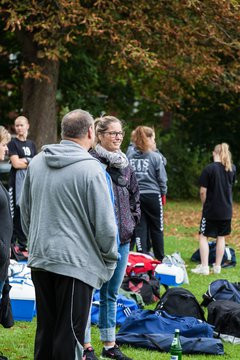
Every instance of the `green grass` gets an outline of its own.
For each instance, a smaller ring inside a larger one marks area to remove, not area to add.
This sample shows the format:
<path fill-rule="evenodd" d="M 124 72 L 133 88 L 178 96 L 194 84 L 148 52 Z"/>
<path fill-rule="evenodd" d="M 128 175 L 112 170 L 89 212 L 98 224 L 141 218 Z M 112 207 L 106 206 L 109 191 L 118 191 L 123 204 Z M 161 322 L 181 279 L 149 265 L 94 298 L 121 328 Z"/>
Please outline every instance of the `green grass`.
<path fill-rule="evenodd" d="M 217 275 L 201 276 L 193 274 L 189 270 L 197 265 L 191 262 L 190 258 L 192 254 L 198 247 L 198 230 L 201 214 L 201 207 L 199 202 L 179 202 L 169 201 L 165 207 L 165 254 L 171 254 L 176 251 L 180 252 L 187 265 L 190 284 L 184 286 L 194 293 L 198 300 L 201 301 L 202 295 L 207 289 L 209 283 L 220 277 Z M 34 339 L 36 323 L 36 318 L 31 322 L 17 322 L 13 328 L 9 329 L 0 328 L 0 350 L 11 360 L 16 360 L 20 359 L 33 360 L 33 355 Z M 170 354 L 132 348 L 123 346 L 122 348 L 126 354 L 135 360 L 141 360 L 145 359 L 152 360 L 169 360 Z M 210 360 L 227 359 L 240 359 L 239 351 L 240 347 L 237 345 L 233 345 L 228 343 L 224 343 L 225 355 L 221 356 L 199 355 L 184 355 L 184 359 Z M 240 206 L 235 203 L 234 207 L 233 230 L 231 236 L 227 239 L 227 243 L 235 248 L 238 260 L 240 251 L 238 237 L 240 240 L 240 229 L 236 214 L 239 214 Z M 226 278 L 231 282 L 239 281 L 238 265 L 236 268 L 226 269 L 222 269 L 221 278 Z M 102 347 L 99 337 L 99 331 L 94 325 L 92 328 L 92 343 L 95 348 L 96 355 L 100 355 Z M 160 292 L 164 292 L 163 286 Z M 154 304 L 151 308 L 155 308 Z"/>

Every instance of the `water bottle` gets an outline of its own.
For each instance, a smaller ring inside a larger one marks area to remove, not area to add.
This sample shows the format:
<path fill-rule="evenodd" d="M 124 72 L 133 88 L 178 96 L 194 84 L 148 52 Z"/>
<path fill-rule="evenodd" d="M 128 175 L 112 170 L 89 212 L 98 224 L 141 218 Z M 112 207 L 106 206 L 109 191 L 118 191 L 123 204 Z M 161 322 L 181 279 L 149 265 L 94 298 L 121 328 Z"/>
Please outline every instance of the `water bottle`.
<path fill-rule="evenodd" d="M 170 349 L 170 360 L 181 360 L 182 358 L 182 349 L 180 339 L 180 333 L 179 329 L 175 329 L 175 333 Z"/>

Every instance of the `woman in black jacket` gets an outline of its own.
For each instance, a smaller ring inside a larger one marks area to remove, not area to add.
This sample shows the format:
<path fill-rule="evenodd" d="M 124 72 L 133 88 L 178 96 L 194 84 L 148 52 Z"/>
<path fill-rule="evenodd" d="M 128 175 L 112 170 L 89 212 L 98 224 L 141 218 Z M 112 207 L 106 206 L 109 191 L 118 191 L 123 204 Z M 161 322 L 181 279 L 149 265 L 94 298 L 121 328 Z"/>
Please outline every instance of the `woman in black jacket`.
<path fill-rule="evenodd" d="M 10 262 L 10 246 L 13 228 L 12 219 L 10 209 L 9 196 L 7 191 L 4 187 L 0 180 L 0 241 L 0 297 L 1 299 L 2 292 L 5 282 L 7 278 L 9 262 Z M 7 144 L 11 139 L 10 135 L 4 127 L 0 125 L 0 160 L 3 161 L 7 150 Z"/>
<path fill-rule="evenodd" d="M 100 337 L 104 344 L 101 357 L 122 360 L 132 360 L 123 354 L 115 342 L 116 320 L 116 309 L 117 297 L 125 272 L 127 264 L 131 237 L 136 225 L 140 218 L 140 206 L 138 184 L 133 170 L 130 166 L 127 157 L 120 149 L 124 134 L 121 121 L 115 117 L 111 116 L 105 116 L 95 120 L 96 144 L 94 150 L 90 151 L 91 155 L 98 159 L 109 174 L 112 180 L 112 184 L 114 195 L 114 204 L 117 224 L 118 226 L 120 243 L 118 249 L 120 257 L 117 264 L 115 271 L 111 279 L 103 285 L 100 291 L 100 312 L 99 319 Z M 86 360 L 95 360 L 97 359 L 91 346 L 90 333 L 90 329 L 87 329 L 85 337 L 85 352 Z"/>

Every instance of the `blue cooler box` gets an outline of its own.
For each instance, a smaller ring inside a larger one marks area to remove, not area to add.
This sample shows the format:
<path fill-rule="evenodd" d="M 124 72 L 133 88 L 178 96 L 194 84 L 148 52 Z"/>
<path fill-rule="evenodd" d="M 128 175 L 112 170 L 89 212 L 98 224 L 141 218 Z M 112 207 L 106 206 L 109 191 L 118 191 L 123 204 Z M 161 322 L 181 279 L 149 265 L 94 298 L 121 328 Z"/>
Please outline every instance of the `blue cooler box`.
<path fill-rule="evenodd" d="M 32 321 L 33 318 L 35 314 L 35 300 L 25 300 L 15 299 L 11 299 L 11 303 L 13 315 L 14 320 L 19 321 Z"/>
<path fill-rule="evenodd" d="M 35 292 L 33 284 L 31 278 L 24 278 L 10 277 L 9 282 L 12 287 L 10 291 L 10 296 L 13 315 L 14 320 L 19 321 L 32 321 L 34 315 L 36 311 L 35 306 L 36 308 L 35 301 Z"/>
<path fill-rule="evenodd" d="M 178 286 L 183 284 L 184 280 L 184 272 L 182 268 L 175 265 L 161 264 L 160 264 L 156 266 L 155 270 L 155 274 L 156 278 L 158 278 L 161 284 L 172 286 Z"/>

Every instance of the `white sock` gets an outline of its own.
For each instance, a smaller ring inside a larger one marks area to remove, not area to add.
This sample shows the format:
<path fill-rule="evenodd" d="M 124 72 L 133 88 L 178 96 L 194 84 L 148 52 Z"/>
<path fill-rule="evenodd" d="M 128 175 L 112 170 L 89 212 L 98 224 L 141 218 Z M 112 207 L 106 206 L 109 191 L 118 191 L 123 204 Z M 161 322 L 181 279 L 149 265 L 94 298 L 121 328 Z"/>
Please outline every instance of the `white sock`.
<path fill-rule="evenodd" d="M 106 346 L 104 345 L 105 350 L 108 350 L 113 348 L 114 346 L 115 345 L 111 346 Z"/>

